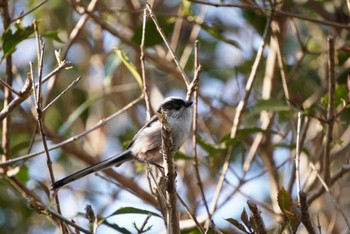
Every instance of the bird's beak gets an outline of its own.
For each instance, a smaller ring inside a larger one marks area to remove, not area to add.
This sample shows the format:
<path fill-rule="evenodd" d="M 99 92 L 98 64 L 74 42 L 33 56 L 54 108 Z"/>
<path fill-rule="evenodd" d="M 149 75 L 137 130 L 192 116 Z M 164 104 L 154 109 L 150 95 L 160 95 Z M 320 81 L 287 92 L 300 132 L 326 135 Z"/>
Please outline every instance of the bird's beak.
<path fill-rule="evenodd" d="M 188 107 L 192 105 L 193 103 L 193 101 L 188 101 L 186 102 L 185 103 L 185 107 Z"/>

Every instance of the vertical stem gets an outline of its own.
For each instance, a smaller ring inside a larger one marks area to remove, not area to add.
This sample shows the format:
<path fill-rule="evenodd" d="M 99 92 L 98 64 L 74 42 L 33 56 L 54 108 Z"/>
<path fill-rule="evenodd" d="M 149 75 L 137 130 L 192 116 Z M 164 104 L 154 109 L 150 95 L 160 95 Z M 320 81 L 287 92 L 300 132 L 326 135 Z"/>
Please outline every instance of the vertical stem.
<path fill-rule="evenodd" d="M 7 115 L 7 116 L 3 121 L 2 140 L 3 156 L 2 156 L 0 161 L 6 161 L 10 154 L 10 133 L 9 131 L 11 119 L 11 115 Z M 11 20 L 9 12 L 8 0 L 1 0 L 0 5 L 1 3 L 0 9 L 1 7 L 2 12 L 3 26 L 5 32 L 9 27 L 11 22 Z M 12 86 L 13 77 L 12 68 L 12 56 L 11 54 L 6 57 L 6 83 L 10 86 Z M 4 89 L 4 102 L 3 104 L 4 108 L 8 106 L 12 99 L 11 91 L 9 89 L 5 88 Z"/>
<path fill-rule="evenodd" d="M 330 152 L 332 140 L 332 136 L 334 121 L 335 98 L 335 62 L 334 58 L 335 54 L 334 49 L 334 39 L 331 35 L 328 38 L 328 57 L 329 55 L 328 62 L 328 89 L 329 99 L 327 111 L 326 139 L 324 154 L 324 180 L 327 185 L 330 185 Z"/>
<path fill-rule="evenodd" d="M 198 93 L 198 83 L 197 81 L 197 85 L 194 89 L 193 96 L 194 105 L 193 103 L 193 131 L 192 144 L 194 160 L 195 176 L 196 174 L 197 181 L 206 210 L 209 219 L 211 219 L 211 215 L 209 209 L 206 198 L 204 193 L 203 186 L 200 175 L 199 170 L 199 163 L 197 151 L 197 136 L 196 138 L 197 132 L 197 120 L 198 112 L 197 114 Z M 200 66 L 198 58 L 198 44 L 199 44 L 198 40 L 195 41 L 194 52 L 194 61 L 195 75 L 194 80 L 197 79 L 196 76 L 196 72 L 198 67 Z"/>
<path fill-rule="evenodd" d="M 180 234 L 179 217 L 177 207 L 177 196 L 175 179 L 176 177 L 175 167 L 173 157 L 174 152 L 175 152 L 173 144 L 173 140 L 171 130 L 168 125 L 165 113 L 162 111 L 158 116 L 160 121 L 162 125 L 162 146 L 163 162 L 164 172 L 166 180 L 166 193 L 167 223 L 167 233 L 172 234 Z"/>
<path fill-rule="evenodd" d="M 296 181 L 298 201 L 298 204 L 300 204 L 300 193 L 301 189 L 300 180 L 300 152 L 301 140 L 300 142 L 301 134 L 302 117 L 302 113 L 300 110 L 298 113 L 297 129 L 296 142 L 296 150 L 295 163 Z"/>
<path fill-rule="evenodd" d="M 143 91 L 146 107 L 147 119 L 148 121 L 151 117 L 151 112 L 149 96 L 148 87 L 146 80 L 145 69 L 145 62 L 144 57 L 145 59 L 144 52 L 145 35 L 146 29 L 147 11 L 146 7 L 144 10 L 143 18 L 142 37 L 140 46 L 140 50 L 141 56 L 140 54 L 141 66 L 142 81 L 143 87 Z"/>

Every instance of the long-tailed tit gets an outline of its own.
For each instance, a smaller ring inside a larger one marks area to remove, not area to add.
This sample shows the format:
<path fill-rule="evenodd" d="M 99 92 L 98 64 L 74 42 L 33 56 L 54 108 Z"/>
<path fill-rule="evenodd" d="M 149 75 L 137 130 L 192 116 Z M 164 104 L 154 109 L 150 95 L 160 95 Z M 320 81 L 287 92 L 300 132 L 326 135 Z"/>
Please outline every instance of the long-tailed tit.
<path fill-rule="evenodd" d="M 124 152 L 77 172 L 69 176 L 57 181 L 52 185 L 52 189 L 56 189 L 92 173 L 100 171 L 114 166 L 118 166 L 127 161 L 134 159 L 151 163 L 156 163 L 162 160 L 161 147 L 162 147 L 161 124 L 156 115 L 155 115 L 138 131 Z M 167 118 L 167 122 L 171 132 L 173 141 L 172 143 L 176 151 L 180 148 L 188 136 L 191 128 L 192 120 L 192 101 L 187 101 L 178 97 L 169 97 L 162 103 L 157 112 L 163 111 Z"/>

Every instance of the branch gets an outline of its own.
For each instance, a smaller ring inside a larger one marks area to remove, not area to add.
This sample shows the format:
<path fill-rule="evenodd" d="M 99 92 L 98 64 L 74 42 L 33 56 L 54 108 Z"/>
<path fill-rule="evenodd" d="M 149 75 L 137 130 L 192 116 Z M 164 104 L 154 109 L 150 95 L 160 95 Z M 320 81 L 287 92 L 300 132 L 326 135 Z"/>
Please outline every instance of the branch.
<path fill-rule="evenodd" d="M 334 44 L 334 38 L 330 36 L 328 39 L 328 50 L 329 55 L 328 60 L 328 95 L 329 95 L 327 112 L 326 131 L 326 136 L 323 165 L 324 171 L 323 175 L 326 184 L 329 185 L 331 176 L 330 167 L 331 162 L 330 157 L 331 144 L 333 139 L 332 135 L 334 123 L 335 119 L 334 120 L 335 100 L 335 55 Z"/>
<path fill-rule="evenodd" d="M 300 201 L 301 217 L 301 221 L 305 227 L 309 234 L 316 234 L 316 232 L 312 224 L 310 216 L 308 209 L 309 208 L 307 200 L 307 194 L 301 191 L 300 190 L 298 198 L 300 199 Z"/>
<path fill-rule="evenodd" d="M 177 149 L 174 148 L 173 141 L 173 137 L 169 126 L 167 120 L 166 114 L 163 110 L 157 115 L 162 125 L 162 145 L 163 163 L 164 171 L 166 182 L 166 197 L 167 219 L 167 233 L 172 234 L 179 234 L 180 232 L 179 221 L 179 217 L 177 209 L 177 200 L 176 183 L 175 181 L 176 177 L 175 166 L 173 158 L 174 153 Z"/>

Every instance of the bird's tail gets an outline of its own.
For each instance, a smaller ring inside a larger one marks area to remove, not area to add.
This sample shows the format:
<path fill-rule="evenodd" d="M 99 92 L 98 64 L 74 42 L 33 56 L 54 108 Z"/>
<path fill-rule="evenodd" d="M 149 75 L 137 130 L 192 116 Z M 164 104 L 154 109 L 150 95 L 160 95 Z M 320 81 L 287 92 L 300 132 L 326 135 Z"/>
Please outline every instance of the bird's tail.
<path fill-rule="evenodd" d="M 69 183 L 79 179 L 94 172 L 96 172 L 109 168 L 113 166 L 118 166 L 127 161 L 131 160 L 132 156 L 131 152 L 127 150 L 127 151 L 124 152 L 120 154 L 107 159 L 103 161 L 81 170 L 73 174 L 55 182 L 52 186 L 52 190 L 54 190 L 63 186 Z"/>

